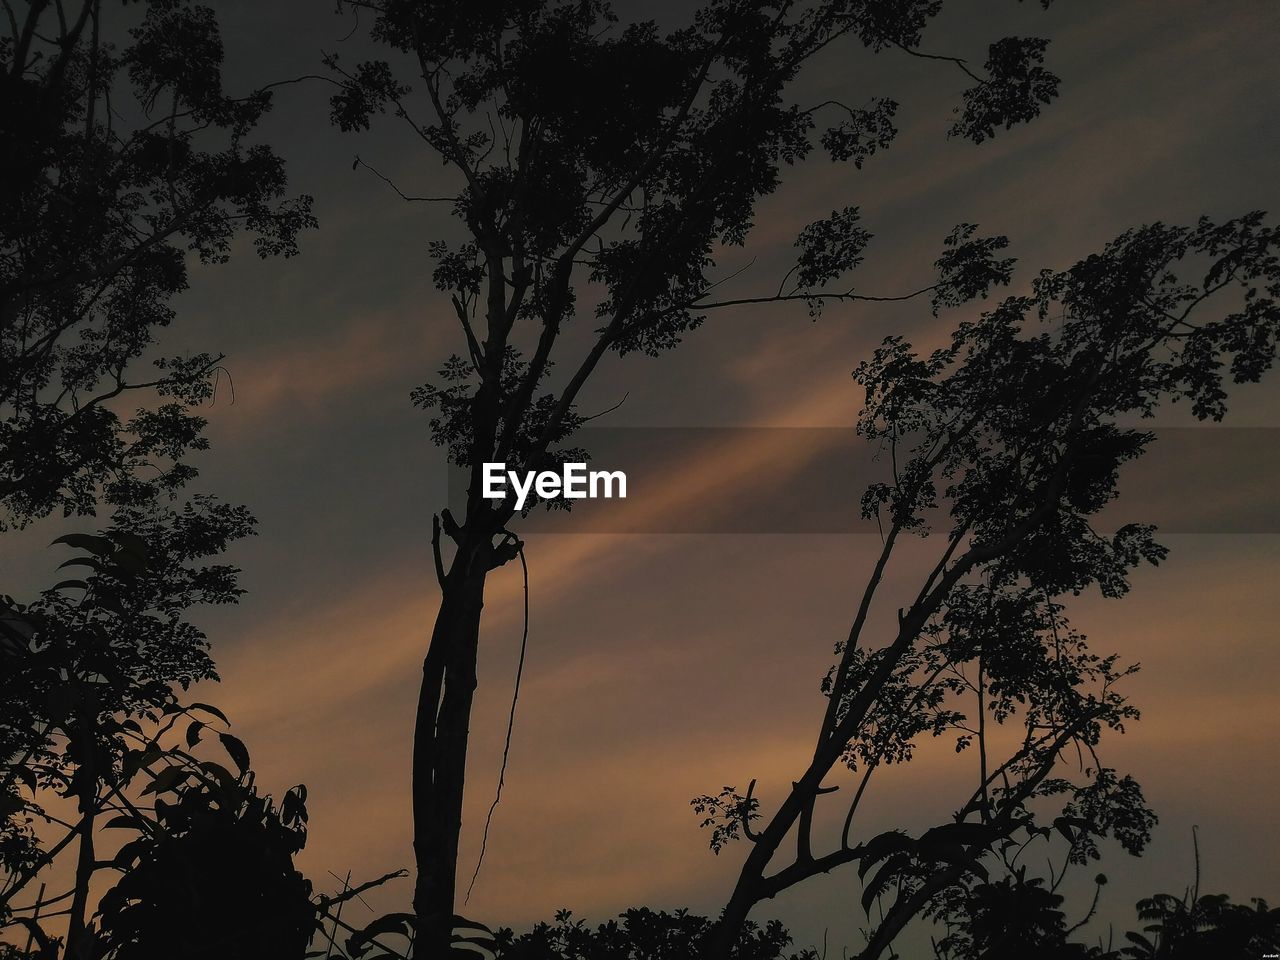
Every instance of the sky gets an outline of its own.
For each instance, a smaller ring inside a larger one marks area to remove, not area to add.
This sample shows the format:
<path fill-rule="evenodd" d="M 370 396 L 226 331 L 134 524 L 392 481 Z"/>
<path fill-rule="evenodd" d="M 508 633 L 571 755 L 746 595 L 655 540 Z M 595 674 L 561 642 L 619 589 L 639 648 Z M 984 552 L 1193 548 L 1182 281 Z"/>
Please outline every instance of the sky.
<path fill-rule="evenodd" d="M 831 306 L 815 321 L 798 304 L 720 311 L 669 355 L 607 359 L 580 403 L 589 413 L 626 401 L 598 423 L 610 430 L 648 428 L 657 469 L 632 486 L 621 524 L 556 533 L 557 518 L 538 521 L 526 539 L 531 593 L 528 654 L 505 785 L 481 875 L 464 913 L 489 924 L 523 927 L 563 907 L 597 921 L 635 904 L 715 912 L 728 896 L 743 849 L 710 854 L 688 799 L 756 778 L 766 810 L 801 771 L 825 703 L 817 692 L 880 541 L 842 521 L 828 534 L 795 520 L 801 476 L 842 512 L 858 477 L 827 469 L 821 453 L 853 438 L 860 397 L 849 371 L 891 332 L 932 345 L 965 314 L 932 315 L 924 304 Z M 291 261 L 259 263 L 250 254 L 195 275 L 165 348 L 223 350 L 232 382 L 207 410 L 213 450 L 201 460 L 200 488 L 252 507 L 260 535 L 234 549 L 248 593 L 240 605 L 203 614 L 223 682 L 198 694 L 225 709 L 252 751 L 260 782 L 277 793 L 300 781 L 310 788 L 311 836 L 300 863 L 322 888 L 410 866 L 409 745 L 421 665 L 438 597 L 430 562 L 430 515 L 446 503 L 446 464 L 407 396 L 460 347 L 446 302 L 431 288 L 427 243 L 457 233 L 442 205 L 406 203 L 354 159 L 357 154 L 412 195 L 450 190 L 450 174 L 390 120 L 357 137 L 330 129 L 323 81 L 283 89 L 262 134 L 287 158 L 295 190 L 314 195 L 320 224 Z M 901 101 L 898 142 L 859 172 L 816 155 L 761 204 L 746 249 L 728 251 L 719 266 L 743 295 L 775 287 L 800 227 L 835 208 L 856 203 L 875 238 L 856 280 L 864 293 L 895 294 L 922 286 L 951 226 L 966 221 L 1010 237 L 1022 284 L 1043 267 L 1064 268 L 1132 225 L 1280 208 L 1274 161 L 1280 141 L 1279 7 L 1267 0 L 1025 3 L 959 0 L 928 29 L 922 49 L 981 60 L 985 42 L 1010 34 L 1050 37 L 1049 65 L 1063 77 L 1061 97 L 1036 121 L 979 146 L 944 136 L 966 78 L 947 64 L 843 48 L 816 62 L 802 95 L 856 101 L 885 94 Z M 1274 379 L 1239 393 L 1225 427 L 1195 426 L 1171 413 L 1156 421 L 1171 451 L 1127 490 L 1134 518 L 1164 520 L 1170 560 L 1138 574 L 1123 601 L 1081 596 L 1069 610 L 1095 647 L 1144 666 L 1127 686 L 1144 717 L 1104 748 L 1109 763 L 1138 777 L 1162 821 L 1141 860 L 1110 849 L 1101 868 L 1111 877 L 1093 931 L 1131 921 L 1133 901 L 1161 889 L 1179 893 L 1193 878 L 1192 825 L 1198 825 L 1205 889 L 1280 900 L 1269 816 L 1280 781 L 1275 743 L 1280 529 L 1269 484 L 1280 395 Z M 513 564 L 494 574 L 485 608 L 459 873 L 466 888 L 495 786 L 522 627 L 521 571 Z M 220 1 L 233 85 L 320 72 L 321 51 L 364 57 L 354 22 L 324 3 Z M 959 804 L 960 770 L 949 743 L 935 744 L 872 788 L 864 829 L 939 823 Z M 787 921 L 800 944 L 858 944 L 857 878 L 837 872 L 756 909 Z M 2 546 L 33 570 L 56 563 L 37 528 Z M 404 879 L 366 895 L 377 911 L 405 908 L 412 886 Z M 679 19 L 677 4 L 622 4 L 622 15 Z M 1246 461 L 1242 478 L 1219 468 L 1226 450 Z M 911 557 L 885 588 L 911 590 Z"/>

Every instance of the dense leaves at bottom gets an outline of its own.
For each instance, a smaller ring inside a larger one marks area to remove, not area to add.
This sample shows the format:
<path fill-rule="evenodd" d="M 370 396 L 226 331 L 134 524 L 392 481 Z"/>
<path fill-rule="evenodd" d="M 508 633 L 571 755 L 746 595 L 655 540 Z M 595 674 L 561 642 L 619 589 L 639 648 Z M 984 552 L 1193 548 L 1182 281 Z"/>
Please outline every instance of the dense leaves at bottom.
<path fill-rule="evenodd" d="M 177 957 L 199 960 L 271 957 L 301 957 L 318 925 L 309 882 L 293 866 L 292 857 L 305 843 L 304 810 L 299 792 L 287 794 L 282 812 L 250 786 L 233 782 L 182 791 L 176 804 L 157 803 L 157 822 L 161 829 L 129 844 L 120 854 L 133 861 L 116 886 L 104 896 L 100 906 L 103 938 L 114 960 L 155 960 Z"/>
<path fill-rule="evenodd" d="M 713 920 L 680 909 L 670 913 L 642 907 L 628 910 L 617 919 L 592 927 L 566 910 L 558 911 L 554 923 L 540 923 L 529 932 L 518 936 L 506 929 L 497 932 L 498 956 L 504 960 L 669 960 L 701 960 L 702 946 L 713 925 Z M 762 927 L 752 923 L 747 924 L 739 940 L 735 957 L 739 960 L 802 960 L 807 954 L 784 952 L 791 943 L 791 937 L 781 923 L 775 920 Z"/>
<path fill-rule="evenodd" d="M 1280 910 L 1255 897 L 1249 904 L 1232 903 L 1226 895 L 1203 895 L 1190 890 L 1181 898 L 1162 893 L 1137 902 L 1137 918 L 1145 924 L 1140 931 L 1107 937 L 1108 942 L 1085 945 L 1084 940 L 1097 940 L 1096 934 L 1086 937 L 1083 923 L 1094 916 L 1092 908 L 1081 920 L 1067 920 L 1063 897 L 1044 881 L 1019 872 L 998 881 L 973 885 L 964 895 L 951 902 L 941 919 L 949 932 L 934 942 L 938 960 L 1019 960 L 1030 957 L 1058 960 L 1227 960 L 1261 957 L 1280 950 Z M 1108 878 L 1099 874 L 1095 881 L 1100 892 Z"/>

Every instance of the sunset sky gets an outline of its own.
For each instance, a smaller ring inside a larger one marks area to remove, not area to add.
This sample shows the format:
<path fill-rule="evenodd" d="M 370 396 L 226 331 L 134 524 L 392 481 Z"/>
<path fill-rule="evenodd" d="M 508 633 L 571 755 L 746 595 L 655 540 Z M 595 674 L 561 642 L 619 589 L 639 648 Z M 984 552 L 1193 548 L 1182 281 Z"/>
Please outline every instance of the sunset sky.
<path fill-rule="evenodd" d="M 288 160 L 295 190 L 314 194 L 320 225 L 290 262 L 259 262 L 250 254 L 198 273 L 163 348 L 223 350 L 234 383 L 207 410 L 213 450 L 201 458 L 199 488 L 252 507 L 260 534 L 233 551 L 249 593 L 238 607 L 203 613 L 224 682 L 199 693 L 225 710 L 252 751 L 260 782 L 277 793 L 300 781 L 310 788 L 311 834 L 301 865 L 321 888 L 410 866 L 409 746 L 421 664 L 438 597 L 430 559 L 431 513 L 446 504 L 445 460 L 407 396 L 460 347 L 446 301 L 431 287 L 427 242 L 458 233 L 444 205 L 406 203 L 353 159 L 357 154 L 413 195 L 450 192 L 455 181 L 390 119 L 358 137 L 328 127 L 326 85 L 310 81 L 283 89 L 263 134 Z M 629 489 L 627 529 L 657 531 L 556 533 L 554 516 L 528 535 L 531 616 L 528 655 L 503 797 L 467 916 L 519 929 L 564 907 L 596 921 L 638 904 L 714 912 L 725 902 L 744 850 L 710 854 L 688 799 L 757 777 L 766 810 L 803 768 L 824 704 L 817 690 L 880 544 L 873 532 L 787 533 L 788 489 L 821 478 L 837 515 L 859 481 L 823 472 L 808 431 L 740 429 L 654 449 L 663 466 Z M 926 34 L 923 49 L 982 61 L 986 43 L 1003 35 L 1046 36 L 1063 95 L 1036 121 L 979 146 L 945 137 L 966 78 L 948 64 L 840 47 L 815 65 L 801 98 L 899 99 L 899 139 L 860 171 L 815 155 L 762 204 L 746 249 L 729 251 L 718 264 L 741 295 L 771 291 L 789 266 L 798 229 L 834 208 L 856 203 L 875 239 L 855 279 L 865 294 L 897 294 L 927 284 L 944 235 L 962 221 L 1011 237 L 1019 287 L 1043 267 L 1065 268 L 1131 225 L 1280 209 L 1276 157 L 1280 142 L 1280 6 L 1269 0 L 1130 2 L 954 1 Z M 1280 417 L 1280 374 L 1238 393 L 1226 426 L 1256 428 L 1232 441 L 1246 473 L 1217 470 L 1188 432 L 1121 504 L 1125 520 L 1174 519 L 1174 528 L 1232 532 L 1168 534 L 1169 562 L 1138 573 L 1132 595 L 1118 602 L 1084 595 L 1069 610 L 1096 648 L 1144 665 L 1128 686 L 1143 720 L 1103 746 L 1106 760 L 1140 779 L 1161 820 L 1150 852 L 1138 861 L 1109 848 L 1099 930 L 1131 922 L 1133 901 L 1161 889 L 1179 894 L 1192 879 L 1191 825 L 1199 824 L 1205 890 L 1280 900 L 1272 819 L 1278 790 L 1280 527 L 1270 478 Z M 833 305 L 812 322 L 801 303 L 718 312 L 676 350 L 657 359 L 609 357 L 579 404 L 588 414 L 627 400 L 595 425 L 611 428 L 851 428 L 862 398 L 849 372 L 889 332 L 933 345 L 967 314 L 914 305 Z M 330 3 L 219 1 L 233 86 L 321 71 L 322 50 L 356 61 L 369 52 Z M 521 570 L 513 563 L 492 576 L 483 627 L 460 873 L 465 890 L 496 781 L 521 629 Z M 872 786 L 864 829 L 929 826 L 959 806 L 959 762 L 946 739 Z M 786 920 L 800 943 L 854 944 L 861 916 L 854 870 L 805 885 L 752 915 Z M 52 526 L 5 538 L 4 568 L 22 564 L 38 584 L 61 557 L 40 549 Z M 753 513 L 719 533 L 677 533 L 739 499 Z M 406 908 L 412 883 L 403 879 L 365 897 L 377 910 Z M 630 4 L 618 12 L 678 23 L 682 4 Z M 886 588 L 911 591 L 913 568 L 908 557 Z M 564 357 L 576 356 L 584 340 L 568 337 Z M 1188 427 L 1173 411 L 1157 427 Z"/>

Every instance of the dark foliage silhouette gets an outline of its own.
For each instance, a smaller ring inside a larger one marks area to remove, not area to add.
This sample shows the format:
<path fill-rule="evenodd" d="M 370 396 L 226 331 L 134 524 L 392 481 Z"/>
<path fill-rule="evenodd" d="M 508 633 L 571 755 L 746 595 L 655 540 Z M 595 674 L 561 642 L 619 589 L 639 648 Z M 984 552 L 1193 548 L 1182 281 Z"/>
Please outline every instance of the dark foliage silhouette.
<path fill-rule="evenodd" d="M 893 144 L 900 105 L 887 95 L 800 103 L 796 82 L 827 49 L 924 58 L 965 77 L 949 134 L 978 144 L 1037 116 L 1059 93 L 1041 38 L 1007 37 L 989 44 L 983 67 L 921 49 L 944 0 L 707 1 L 680 30 L 620 21 L 601 0 L 517 0 L 505 3 L 349 0 L 387 59 L 350 64 L 330 55 L 333 123 L 356 132 L 390 112 L 455 176 L 450 196 L 414 197 L 358 159 L 410 203 L 444 203 L 453 220 L 432 233 L 433 279 L 458 324 L 459 352 L 410 397 L 450 460 L 470 472 L 465 508 L 436 516 L 432 552 L 442 597 L 425 658 L 414 732 L 412 806 L 417 874 L 412 909 L 354 926 L 339 907 L 399 873 L 319 896 L 293 862 L 307 840 L 306 789 L 262 793 L 246 747 L 217 707 L 186 700 L 191 685 L 217 677 L 197 608 L 237 602 L 242 589 L 223 551 L 255 529 L 248 510 L 187 493 L 222 357 L 204 353 L 152 360 L 192 266 L 222 263 L 242 237 L 263 257 L 290 256 L 312 219 L 309 198 L 288 199 L 282 159 L 253 138 L 277 84 L 236 96 L 223 89 L 223 45 L 213 10 L 184 0 L 4 4 L 0 40 L 0 532 L 56 515 L 105 518 L 57 541 L 68 577 L 21 600 L 0 593 L 0 922 L 2 959 L 101 960 L 497 956 L 519 960 L 818 960 L 777 922 L 752 923 L 755 906 L 823 872 L 856 865 L 868 926 L 860 958 L 890 957 L 908 924 L 933 923 L 937 960 L 1192 960 L 1280 953 L 1280 910 L 1191 890 L 1144 899 L 1123 945 L 1076 943 L 1105 889 L 1101 873 L 1087 910 L 1066 903 L 1061 880 L 1100 859 L 1107 843 L 1142 853 L 1156 821 L 1136 780 L 1106 763 L 1103 741 L 1139 717 L 1122 684 L 1136 668 L 1094 651 L 1066 615 L 1074 595 L 1124 596 L 1132 570 L 1166 556 L 1149 525 L 1104 528 L 1099 515 L 1119 496 L 1121 470 L 1155 439 L 1133 424 L 1176 402 L 1202 420 L 1224 417 L 1232 389 L 1269 371 L 1280 326 L 1280 236 L 1258 213 L 1225 222 L 1136 228 L 1065 272 L 1042 271 L 1026 294 L 1006 297 L 930 353 L 892 336 L 854 374 L 867 393 L 858 431 L 884 454 L 885 478 L 865 491 L 864 514 L 881 522 L 883 549 L 820 691 L 827 699 L 812 757 L 778 804 L 730 786 L 692 801 L 716 853 L 750 844 L 730 899 L 718 918 L 637 908 L 595 927 L 565 912 L 521 935 L 455 914 L 458 845 L 482 609 L 489 575 L 523 553 L 515 504 L 481 497 L 482 463 L 532 470 L 587 456 L 572 444 L 583 390 L 608 353 L 661 355 L 722 310 L 794 301 L 816 318 L 827 305 L 898 299 L 969 310 L 1014 277 L 1007 241 L 963 223 L 944 239 L 933 277 L 898 295 L 852 281 L 873 238 L 847 197 L 796 236 L 794 265 L 774 288 L 728 263 L 748 241 L 758 204 L 813 154 L 860 169 Z M 932 738 L 947 738 L 976 776 L 938 824 L 918 832 L 864 830 L 858 814 L 870 782 Z M 883 596 L 906 537 L 937 543 L 935 561 L 901 599 Z M 839 831 L 822 830 L 831 793 L 853 787 Z M 1047 878 L 1023 866 L 1029 852 L 1048 862 Z"/>
<path fill-rule="evenodd" d="M 1120 951 L 1120 956 L 1145 960 L 1193 960 L 1204 957 L 1252 957 L 1280 951 L 1280 908 L 1269 907 L 1266 901 L 1256 898 L 1245 904 L 1231 903 L 1227 895 L 1209 895 L 1179 898 L 1169 894 L 1159 894 L 1138 904 L 1139 919 L 1146 921 L 1141 932 L 1129 932 L 1126 936 L 1132 944 Z"/>
<path fill-rule="evenodd" d="M 176 790 L 176 802 L 157 801 L 153 822 L 113 858 L 125 875 L 100 901 L 102 955 L 123 960 L 147 960 L 172 957 L 215 958 L 302 957 L 320 923 L 309 882 L 293 867 L 292 856 L 305 845 L 305 791 L 298 788 L 286 793 L 278 811 L 269 798 L 258 795 L 250 777 L 221 776 L 216 775 Z"/>
<path fill-rule="evenodd" d="M 712 920 L 681 910 L 670 912 L 637 908 L 626 911 L 618 918 L 593 927 L 564 910 L 557 913 L 554 923 L 540 923 L 527 933 L 518 936 L 505 929 L 497 932 L 497 956 L 503 960 L 660 960 L 701 960 L 704 943 L 713 925 Z M 763 928 L 750 924 L 745 926 L 733 955 L 738 960 L 805 960 L 808 954 L 785 953 L 792 940 L 780 923 L 772 921 Z"/>
<path fill-rule="evenodd" d="M 1003 960 L 1031 956 L 1048 957 L 1052 960 L 1156 960 L 1199 960 L 1203 958 L 1245 958 L 1262 956 L 1280 947 L 1280 912 L 1256 897 L 1247 904 L 1232 903 L 1226 895 L 1199 895 L 1199 880 L 1180 897 L 1161 893 L 1139 901 L 1135 908 L 1142 930 L 1126 932 L 1122 938 L 1128 945 L 1116 947 L 1110 934 L 1104 943 L 1085 945 L 1080 931 L 1095 911 L 1107 877 L 1098 874 L 1094 901 L 1088 912 L 1071 924 L 1064 912 L 1064 898 L 1040 878 L 1028 877 L 1024 867 L 993 883 L 977 884 L 951 900 L 938 917 L 946 925 L 946 935 L 933 941 L 937 960 Z"/>
<path fill-rule="evenodd" d="M 269 88 L 236 97 L 222 88 L 223 47 L 213 10 L 182 0 L 111 4 L 96 0 L 68 4 L 40 1 L 6 6 L 0 25 L 0 516 L 0 529 L 26 525 L 51 513 L 111 515 L 102 533 L 61 537 L 80 554 L 62 565 L 81 568 L 28 603 L 0 597 L 0 926 L 21 928 L 41 957 L 87 958 L 103 953 L 89 885 L 97 872 L 129 866 L 101 856 L 120 834 L 103 829 L 108 816 L 155 841 L 167 836 L 166 796 L 181 788 L 188 812 L 201 794 L 185 787 L 185 775 L 236 777 L 159 739 L 193 711 L 209 722 L 226 722 L 211 706 L 180 707 L 177 692 L 215 675 L 205 635 L 187 616 L 193 606 L 237 600 L 236 569 L 211 560 L 253 527 L 248 512 L 201 495 L 182 503 L 182 488 L 196 473 L 186 454 L 207 447 L 196 406 L 212 397 L 220 358 L 206 354 L 158 359 L 151 374 L 131 377 L 129 369 L 154 350 L 157 332 L 175 318 L 173 298 L 187 287 L 189 263 L 222 263 L 237 236 L 251 236 L 260 256 L 292 255 L 298 232 L 312 224 L 309 197 L 288 201 L 282 160 L 251 137 L 272 101 Z M 66 851 L 75 857 L 71 890 L 33 899 L 34 881 Z M 190 853 L 215 822 L 192 820 L 182 835 Z M 237 763 L 248 756 L 239 740 L 225 731 L 218 737 Z M 35 826 L 63 831 L 41 844 Z M 247 798 L 237 823 L 254 820 Z M 56 936 L 45 929 L 46 918 L 66 931 Z M 159 813 L 144 805 L 154 793 Z"/>
<path fill-rule="evenodd" d="M 4 756 L 3 869 L 8 876 L 0 894 L 0 920 L 7 919 L 14 896 L 67 845 L 78 840 L 78 864 L 69 920 L 71 941 L 83 934 L 89 911 L 88 882 L 99 865 L 94 846 L 97 818 L 111 798 L 138 772 L 139 745 L 146 740 L 140 721 L 156 722 L 177 704 L 175 690 L 214 675 L 204 634 L 186 618 L 191 606 L 234 601 L 239 594 L 234 567 L 203 561 L 249 531 L 250 519 L 240 510 L 201 500 L 180 510 L 124 510 L 119 515 L 131 532 L 112 530 L 101 536 L 69 535 L 59 541 L 84 552 L 62 564 L 85 568 L 84 579 L 64 580 L 27 605 L 1 597 L 4 672 L 0 675 L 0 734 Z M 63 839 L 42 850 L 30 827 L 33 818 L 67 826 Z M 76 820 L 68 823 L 54 816 L 45 801 L 58 797 L 75 798 Z"/>
<path fill-rule="evenodd" d="M 116 4 L 93 0 L 67 4 L 35 0 L 0 18 L 0 358 L 0 525 L 21 525 L 56 510 L 91 514 L 100 501 L 130 504 L 181 485 L 193 472 L 181 461 L 186 450 L 203 448 L 202 421 L 191 409 L 211 396 L 220 358 L 206 354 L 161 359 L 152 374 L 131 378 L 127 369 L 152 346 L 156 332 L 175 318 L 171 300 L 187 286 L 189 253 L 208 264 L 227 260 L 233 238 L 248 231 L 262 256 L 294 253 L 296 233 L 312 224 L 309 197 L 286 201 L 283 163 L 268 147 L 251 142 L 253 128 L 272 104 L 267 88 L 237 98 L 222 89 L 223 48 L 213 11 L 185 0 Z M 154 397 L 158 402 L 127 417 L 114 400 L 126 394 Z"/>
<path fill-rule="evenodd" d="M 948 934 L 935 942 L 935 951 L 940 960 L 1015 960 L 1022 957 L 1044 957 L 1050 960 L 1079 960 L 1100 955 L 1081 944 L 1067 942 L 1072 930 L 1062 909 L 1065 898 L 1041 878 L 1028 876 L 1023 868 L 993 882 L 977 884 L 952 901 L 940 915 L 948 930 Z M 1106 878 L 1099 874 L 1097 881 L 1100 889 Z"/>
<path fill-rule="evenodd" d="M 1068 599 L 1090 588 L 1111 599 L 1125 595 L 1131 569 L 1166 556 L 1151 527 L 1128 522 L 1109 534 L 1096 518 L 1118 495 L 1119 469 L 1150 445 L 1154 435 L 1125 425 L 1171 403 L 1186 403 L 1197 418 L 1219 420 L 1227 412 L 1227 385 L 1257 381 L 1271 366 L 1280 329 L 1280 235 L 1256 213 L 1229 222 L 1136 228 L 1065 272 L 1042 271 L 1028 296 L 1013 296 L 957 329 L 948 345 L 923 355 L 900 337 L 890 337 L 854 374 L 867 391 L 858 431 L 886 452 L 891 476 L 866 490 L 863 511 L 883 523 L 883 547 L 835 664 L 821 684 L 827 702 L 812 759 L 771 815 L 762 816 L 752 787 L 744 796 L 732 788 L 695 800 L 716 849 L 741 836 L 751 844 L 710 957 L 723 957 L 754 904 L 839 865 L 857 864 L 868 918 L 876 917 L 861 958 L 879 958 L 914 918 L 938 916 L 957 891 L 1013 892 L 998 886 L 1030 844 L 1065 843 L 1063 868 L 1100 857 L 1099 840 L 1110 837 L 1131 853 L 1142 852 L 1155 820 L 1136 781 L 1110 768 L 1099 753 L 1102 736 L 1138 717 L 1119 685 L 1134 668 L 1093 652 L 1065 616 Z M 920 739 L 946 736 L 974 759 L 976 787 L 957 798 L 953 817 L 913 838 L 897 830 L 859 839 L 856 815 L 872 773 L 909 760 Z M 896 631 L 878 643 L 863 631 L 899 539 L 910 534 L 943 541 L 917 589 L 899 599 Z M 839 788 L 824 781 L 840 766 L 856 775 L 839 845 L 822 854 L 813 849 L 812 832 L 819 800 Z M 994 729 L 1021 726 L 1013 752 L 996 754 Z M 1030 904 L 1044 892 L 1028 880 L 1015 888 Z M 990 268 L 1007 278 L 1009 260 Z M 794 836 L 794 857 L 781 849 Z"/>
<path fill-rule="evenodd" d="M 513 499 L 496 505 L 481 498 L 480 465 L 496 461 L 527 471 L 565 456 L 559 446 L 583 419 L 577 407 L 581 390 L 606 352 L 658 354 L 676 345 L 713 310 L 746 303 L 795 299 L 816 313 L 825 302 L 876 299 L 841 284 L 870 238 L 851 206 L 806 230 L 799 239 L 800 262 L 774 294 L 717 299 L 716 259 L 747 240 L 757 202 L 816 147 L 857 166 L 891 143 L 897 104 L 885 96 L 857 110 L 835 100 L 815 105 L 795 102 L 788 90 L 811 58 L 832 45 L 917 56 L 925 27 L 944 5 L 940 1 L 763 3 L 715 0 L 697 9 L 688 27 L 663 34 L 654 23 L 621 24 L 603 2 L 419 3 L 402 0 L 346 0 L 344 6 L 372 15 L 371 36 L 388 49 L 387 59 L 350 65 L 328 59 L 346 87 L 332 99 L 334 122 L 347 131 L 365 127 L 390 110 L 458 175 L 457 196 L 425 199 L 390 183 L 407 201 L 443 200 L 466 229 L 466 240 L 433 242 L 436 286 L 450 299 L 464 347 L 413 400 L 431 413 L 432 436 L 471 477 L 463 516 L 443 512 L 437 522 L 436 563 L 442 598 L 425 661 L 413 756 L 414 847 L 418 873 L 414 904 L 427 951 L 442 955 L 448 950 L 479 630 L 487 576 L 519 553 Z M 1043 67 L 1044 41 L 1008 38 L 992 45 L 985 75 L 953 60 L 971 78 L 952 133 L 978 141 L 1034 116 L 1056 93 L 1057 79 Z M 595 333 L 579 354 L 565 361 L 561 335 L 574 322 L 595 324 Z M 944 278 L 922 290 L 943 297 L 958 282 L 986 283 L 978 275 Z M 951 255 L 965 263 L 980 252 L 966 235 L 956 237 Z M 454 547 L 447 563 L 441 545 L 442 534 Z M 557 356 L 567 375 L 551 376 Z"/>
<path fill-rule="evenodd" d="M 225 728 L 226 718 L 209 704 L 181 705 L 175 691 L 214 676 L 204 634 L 186 618 L 195 604 L 233 602 L 239 593 L 232 566 L 200 562 L 249 529 L 244 511 L 204 503 L 164 514 L 130 515 L 128 526 L 147 535 L 111 531 L 101 536 L 68 535 L 60 541 L 85 552 L 67 562 L 88 569 L 84 580 L 64 581 L 28 605 L 4 597 L 0 683 L 0 747 L 4 754 L 3 822 L 0 826 L 0 926 L 17 926 L 31 934 L 47 957 L 256 956 L 301 957 L 328 904 L 311 900 L 311 886 L 291 865 L 305 838 L 305 792 L 298 788 L 285 794 L 280 810 L 255 790 L 247 748 Z M 31 885 L 64 850 L 76 852 L 71 890 L 32 901 Z M 89 884 L 104 869 L 121 876 L 95 909 Z M 216 742 L 238 772 L 195 754 L 203 738 Z M 61 825 L 63 837 L 41 845 L 33 828 L 36 824 Z M 41 921 L 65 916 L 65 938 L 48 932 Z M 41 906 L 63 902 L 67 909 L 40 912 Z"/>

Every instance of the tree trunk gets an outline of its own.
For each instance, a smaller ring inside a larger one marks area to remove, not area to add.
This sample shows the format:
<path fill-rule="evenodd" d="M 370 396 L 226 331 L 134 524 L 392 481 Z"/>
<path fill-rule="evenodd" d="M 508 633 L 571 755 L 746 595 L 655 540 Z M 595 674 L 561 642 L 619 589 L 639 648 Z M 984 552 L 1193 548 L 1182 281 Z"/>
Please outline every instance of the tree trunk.
<path fill-rule="evenodd" d="M 414 845 L 417 876 L 413 905 L 417 921 L 415 956 L 447 957 L 452 936 L 459 837 L 461 826 L 470 712 L 476 681 L 476 661 L 484 590 L 488 567 L 483 551 L 473 551 L 468 562 L 460 555 L 444 583 L 443 594 L 425 662 L 414 731 L 412 785 Z"/>
<path fill-rule="evenodd" d="M 756 904 L 772 895 L 765 890 L 764 874 L 774 856 L 799 816 L 803 803 L 802 789 L 812 778 L 812 771 L 791 792 L 764 830 L 755 840 L 741 869 L 732 894 L 708 939 L 704 952 L 705 960 L 730 960 L 750 912 Z"/>
<path fill-rule="evenodd" d="M 74 880 L 74 891 L 69 913 L 66 956 L 72 960 L 90 960 L 93 946 L 89 936 L 87 922 L 90 885 L 96 866 L 94 830 L 97 812 L 98 773 L 96 767 L 96 745 L 93 738 L 94 710 L 87 704 L 82 706 L 76 726 L 79 740 L 80 768 L 77 772 L 77 793 L 78 807 L 81 817 L 79 825 L 79 847 Z"/>
<path fill-rule="evenodd" d="M 740 877 L 732 895 L 710 935 L 704 953 L 705 960 L 730 960 L 735 946 L 751 910 L 757 902 L 753 889 L 759 880 L 758 876 L 747 876 L 745 871 Z"/>

